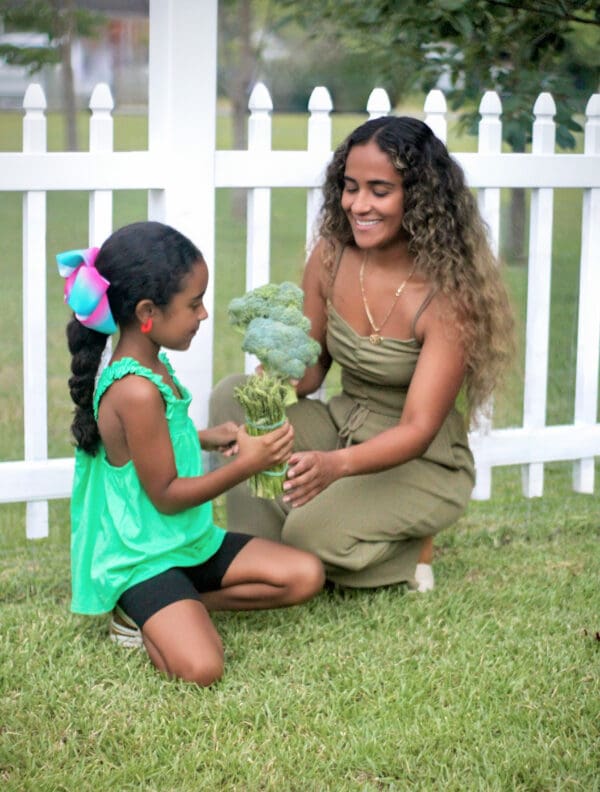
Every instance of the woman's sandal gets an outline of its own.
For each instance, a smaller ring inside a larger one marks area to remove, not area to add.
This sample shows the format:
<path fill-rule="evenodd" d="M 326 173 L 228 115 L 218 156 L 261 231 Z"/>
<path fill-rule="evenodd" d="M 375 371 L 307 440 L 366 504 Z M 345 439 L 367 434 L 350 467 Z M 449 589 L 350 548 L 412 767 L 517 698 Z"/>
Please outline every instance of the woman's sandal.
<path fill-rule="evenodd" d="M 109 628 L 109 636 L 111 640 L 126 648 L 143 648 L 143 641 L 141 631 L 135 622 L 118 605 L 114 608 Z"/>

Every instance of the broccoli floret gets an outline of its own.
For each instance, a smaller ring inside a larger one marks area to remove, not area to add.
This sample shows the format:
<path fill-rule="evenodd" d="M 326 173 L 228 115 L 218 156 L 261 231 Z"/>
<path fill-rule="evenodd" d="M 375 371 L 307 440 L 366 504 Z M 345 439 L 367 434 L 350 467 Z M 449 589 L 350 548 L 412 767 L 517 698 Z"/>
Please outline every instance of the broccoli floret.
<path fill-rule="evenodd" d="M 308 333 L 311 327 L 310 320 L 303 314 L 302 310 L 292 305 L 286 306 L 278 304 L 273 306 L 268 318 L 286 325 L 300 328 L 303 332 Z"/>
<path fill-rule="evenodd" d="M 273 319 L 258 318 L 253 320 L 248 327 L 243 341 L 242 348 L 245 352 L 256 355 L 267 371 L 285 378 L 300 379 L 303 375 L 307 366 L 313 365 L 317 361 L 320 350 L 320 345 L 308 335 L 304 327 L 285 324 Z"/>
<path fill-rule="evenodd" d="M 282 311 L 289 311 L 289 324 L 298 324 L 297 312 L 302 315 L 303 299 L 303 290 L 291 282 L 285 282 L 280 285 L 269 283 L 248 292 L 241 297 L 236 298 L 231 301 L 228 308 L 229 322 L 238 329 L 244 331 L 252 320 L 258 318 L 268 318 L 274 315 L 280 321 L 285 321 L 282 317 Z"/>

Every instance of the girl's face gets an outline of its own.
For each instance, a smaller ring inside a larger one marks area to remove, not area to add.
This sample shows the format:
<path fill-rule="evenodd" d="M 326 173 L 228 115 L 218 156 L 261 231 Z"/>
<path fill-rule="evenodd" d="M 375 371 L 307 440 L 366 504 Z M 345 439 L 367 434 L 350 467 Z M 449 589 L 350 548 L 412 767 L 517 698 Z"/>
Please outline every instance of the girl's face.
<path fill-rule="evenodd" d="M 200 323 L 207 318 L 208 314 L 204 306 L 203 301 L 208 282 L 208 270 L 204 261 L 198 261 L 183 279 L 179 290 L 163 308 L 157 307 L 154 320 L 153 337 L 160 345 L 173 350 L 184 350 L 189 348 L 193 338 L 198 330 Z"/>
<path fill-rule="evenodd" d="M 370 141 L 366 143 L 354 145 L 349 152 L 346 160 L 341 205 L 350 223 L 356 244 L 360 249 L 384 248 L 399 241 L 403 237 L 402 224 L 404 213 L 404 196 L 402 178 L 391 162 L 387 154 L 380 149 L 376 142 Z"/>

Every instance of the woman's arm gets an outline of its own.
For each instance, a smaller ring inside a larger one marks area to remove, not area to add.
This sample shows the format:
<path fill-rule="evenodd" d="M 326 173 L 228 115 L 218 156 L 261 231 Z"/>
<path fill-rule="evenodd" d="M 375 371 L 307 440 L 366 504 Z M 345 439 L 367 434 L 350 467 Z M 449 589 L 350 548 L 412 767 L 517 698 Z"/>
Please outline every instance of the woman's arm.
<path fill-rule="evenodd" d="M 311 320 L 311 328 L 310 335 L 321 344 L 321 353 L 316 364 L 308 368 L 296 387 L 296 391 L 299 396 L 305 396 L 317 390 L 323 382 L 332 362 L 326 347 L 327 319 L 327 307 L 326 296 L 323 281 L 323 268 L 322 259 L 324 243 L 320 241 L 315 247 L 310 255 L 305 267 L 302 283 L 304 294 L 304 314 Z"/>
<path fill-rule="evenodd" d="M 463 381 L 465 370 L 464 356 L 456 330 L 450 327 L 447 312 L 442 310 L 442 299 L 436 296 L 419 321 L 422 328 L 422 346 L 418 363 L 409 388 L 401 419 L 397 425 L 362 443 L 329 452 L 299 452 L 292 455 L 287 480 L 284 486 L 287 501 L 298 507 L 310 500 L 334 481 L 342 477 L 376 472 L 390 468 L 422 455 L 436 436 L 454 403 Z"/>
<path fill-rule="evenodd" d="M 230 421 L 198 431 L 199 441 L 204 451 L 217 451 L 228 456 L 232 454 L 236 444 L 239 425 L 232 421 Z M 238 453 L 236 448 L 235 453 Z"/>
<path fill-rule="evenodd" d="M 177 471 L 162 396 L 153 384 L 141 377 L 128 377 L 113 384 L 103 399 L 105 408 L 114 410 L 120 422 L 129 457 L 133 462 L 142 485 L 155 507 L 162 513 L 173 514 L 211 500 L 252 475 L 286 461 L 289 457 L 293 446 L 293 429 L 288 423 L 268 434 L 258 437 L 250 437 L 243 426 L 239 428 L 236 436 L 239 452 L 228 465 L 200 476 L 179 478 Z M 110 460 L 110 448 L 107 452 Z"/>

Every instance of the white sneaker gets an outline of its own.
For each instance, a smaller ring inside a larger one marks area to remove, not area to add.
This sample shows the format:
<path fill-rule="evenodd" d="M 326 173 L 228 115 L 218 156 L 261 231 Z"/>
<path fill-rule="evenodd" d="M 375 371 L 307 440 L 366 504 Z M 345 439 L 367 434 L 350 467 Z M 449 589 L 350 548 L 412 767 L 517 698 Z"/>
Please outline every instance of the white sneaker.
<path fill-rule="evenodd" d="M 117 605 L 113 611 L 111 621 L 109 627 L 109 636 L 111 640 L 126 648 L 142 648 L 143 642 L 141 631 L 135 622 Z"/>
<path fill-rule="evenodd" d="M 418 563 L 416 566 L 414 578 L 414 583 L 408 585 L 408 589 L 410 593 L 423 593 L 431 591 L 435 588 L 435 582 L 432 567 L 430 564 Z"/>

